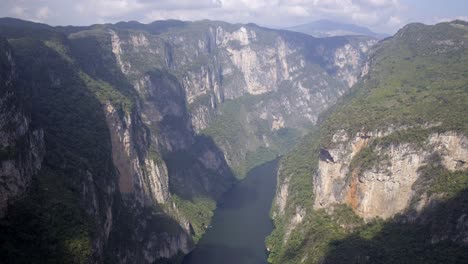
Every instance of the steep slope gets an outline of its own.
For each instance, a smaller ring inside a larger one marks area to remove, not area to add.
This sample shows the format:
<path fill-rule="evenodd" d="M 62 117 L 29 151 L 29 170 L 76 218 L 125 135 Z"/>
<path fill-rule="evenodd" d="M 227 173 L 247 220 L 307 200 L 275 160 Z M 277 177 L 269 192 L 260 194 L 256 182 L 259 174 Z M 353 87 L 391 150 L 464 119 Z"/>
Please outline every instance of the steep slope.
<path fill-rule="evenodd" d="M 111 209 L 114 198 L 112 191 L 115 187 L 113 179 L 114 172 L 110 155 L 106 155 L 110 149 L 110 143 L 107 139 L 107 129 L 100 105 L 79 79 L 75 70 L 56 53 L 39 40 L 22 38 L 9 40 L 12 50 L 11 58 L 15 65 L 18 76 L 11 89 L 22 96 L 26 115 L 30 116 L 33 127 L 43 130 L 45 154 L 40 169 L 33 178 L 29 188 L 8 209 L 8 213 L 2 221 L 2 254 L 7 262 L 17 262 L 24 263 L 36 260 L 59 262 L 63 259 L 70 259 L 74 262 L 97 261 L 103 253 L 103 244 L 99 241 L 104 241 L 108 235 L 111 222 Z M 48 36 L 44 33 L 44 37 L 57 37 L 52 34 Z"/>
<path fill-rule="evenodd" d="M 70 260 L 75 263 L 152 263 L 174 259 L 192 249 L 209 224 L 217 199 L 236 181 L 231 167 L 240 178 L 248 169 L 285 151 L 309 127 L 316 123 L 318 114 L 326 109 L 355 82 L 368 48 L 375 42 L 359 38 L 317 39 L 300 34 L 266 29 L 251 25 L 234 25 L 220 22 L 204 21 L 191 23 L 178 21 L 159 21 L 146 25 L 135 22 L 77 27 L 55 27 L 13 19 L 0 19 L 0 34 L 8 40 L 2 46 L 2 93 L 10 95 L 2 106 L 1 114 L 15 129 L 8 131 L 2 139 L 2 166 L 8 191 L 2 212 L 7 213 L 0 223 L 1 255 L 8 256 L 7 261 L 57 263 Z M 16 146 L 22 155 L 16 155 L 11 146 Z"/>
<path fill-rule="evenodd" d="M 35 126 L 43 130 L 46 152 L 41 170 L 37 173 L 28 191 L 8 209 L 8 213 L 2 222 L 2 255 L 18 262 L 29 262 L 33 259 L 61 263 L 66 259 L 77 263 L 100 262 L 106 259 L 112 263 L 150 263 L 159 258 L 168 258 L 180 253 L 187 253 L 193 245 L 191 235 L 200 235 L 202 230 L 192 228 L 189 216 L 179 211 L 169 192 L 168 169 L 161 156 L 158 134 L 152 134 L 149 128 L 141 121 L 142 111 L 139 107 L 141 103 L 135 95 L 132 87 L 119 70 L 112 54 L 110 37 L 102 39 L 102 35 L 91 38 L 86 53 L 96 55 L 85 65 L 82 56 L 74 41 L 54 28 L 27 22 L 6 20 L 0 29 L 8 38 L 13 51 L 12 59 L 17 64 L 18 82 L 8 88 L 24 95 L 23 103 L 31 105 L 28 113 Z M 222 157 L 218 154 L 216 164 L 194 160 L 185 165 L 196 175 L 194 180 L 206 177 L 202 182 L 209 182 L 208 186 L 192 187 L 195 193 L 212 201 L 230 185 L 234 179 Z M 201 144 L 200 152 L 216 153 L 216 147 L 212 144 Z M 8 105 L 5 116 L 11 118 L 10 112 L 18 111 Z M 201 220 L 209 221 L 210 211 Z M 6 160 L 1 167 L 8 169 Z M 26 165 L 20 169 L 28 172 Z M 191 200 L 182 200 L 191 205 Z M 180 141 L 192 139 L 183 137 Z"/>
<path fill-rule="evenodd" d="M 15 85 L 18 81 L 17 70 L 14 62 L 11 48 L 5 39 L 0 39 L 0 48 L 1 52 L 0 57 L 0 120 L 0 161 L 2 165 L 0 169 L 0 216 L 4 216 L 10 201 L 23 194 L 31 182 L 32 176 L 40 169 L 44 152 L 43 131 L 40 129 L 36 129 L 31 126 L 31 118 L 28 112 L 27 107 L 28 103 L 24 101 L 22 95 L 15 90 Z"/>
<path fill-rule="evenodd" d="M 154 31 L 161 22 L 146 25 L 120 23 L 111 28 L 113 51 L 122 70 L 139 93 L 146 94 L 149 87 L 154 84 L 149 73 L 153 71 L 162 71 L 170 74 L 179 81 L 185 95 L 187 106 L 190 111 L 190 120 L 195 131 L 213 138 L 217 145 L 222 149 L 227 161 L 239 177 L 243 177 L 252 164 L 246 164 L 245 160 L 259 160 L 272 159 L 279 153 L 284 152 L 293 140 L 302 134 L 304 130 L 314 124 L 319 113 L 335 102 L 337 98 L 355 83 L 363 60 L 368 49 L 375 41 L 363 38 L 341 38 L 317 39 L 296 33 L 266 29 L 252 24 L 246 25 L 233 25 L 221 22 L 201 21 L 192 23 L 170 23 L 166 32 Z"/>
<path fill-rule="evenodd" d="M 272 213 L 276 228 L 267 243 L 271 251 L 270 258 L 271 263 L 397 263 L 463 263 L 468 261 L 466 208 L 468 181 L 467 163 L 468 153 L 468 122 L 466 111 L 468 104 L 467 48 L 468 24 L 462 20 L 430 26 L 413 24 L 404 27 L 393 37 L 380 42 L 371 53 L 361 79 L 352 90 L 325 118 L 319 129 L 310 133 L 301 143 L 282 160 L 278 176 L 279 183 Z"/>

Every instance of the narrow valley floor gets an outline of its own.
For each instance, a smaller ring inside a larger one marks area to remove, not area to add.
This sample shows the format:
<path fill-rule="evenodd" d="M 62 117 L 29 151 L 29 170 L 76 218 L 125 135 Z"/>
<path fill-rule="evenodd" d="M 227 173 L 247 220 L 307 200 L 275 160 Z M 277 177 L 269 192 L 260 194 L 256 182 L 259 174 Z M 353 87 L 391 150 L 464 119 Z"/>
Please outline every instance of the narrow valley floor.
<path fill-rule="evenodd" d="M 185 257 L 183 264 L 217 264 L 221 263 L 228 264 L 262 264 L 267 263 L 267 254 L 264 241 L 267 235 L 271 233 L 273 226 L 269 214 L 276 187 L 276 173 L 278 160 L 275 160 L 261 165 L 251 170 L 246 178 L 225 194 L 218 206 L 213 218 L 211 226 L 206 233 L 197 246 L 195 250 Z"/>

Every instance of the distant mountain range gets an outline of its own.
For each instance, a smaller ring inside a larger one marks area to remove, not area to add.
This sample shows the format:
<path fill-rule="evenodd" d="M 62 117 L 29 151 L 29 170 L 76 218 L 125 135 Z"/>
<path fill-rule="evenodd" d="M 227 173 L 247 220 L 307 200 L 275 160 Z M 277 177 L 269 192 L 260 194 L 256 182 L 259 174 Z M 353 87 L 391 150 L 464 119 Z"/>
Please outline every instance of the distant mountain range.
<path fill-rule="evenodd" d="M 359 26 L 352 24 L 343 23 L 327 20 L 318 20 L 313 22 L 312 22 L 287 28 L 285 29 L 292 31 L 298 32 L 310 35 L 316 37 L 329 37 L 333 36 L 356 35 L 364 35 L 369 36 L 380 39 L 390 36 L 390 35 L 382 33 L 376 33 L 365 27 Z"/>

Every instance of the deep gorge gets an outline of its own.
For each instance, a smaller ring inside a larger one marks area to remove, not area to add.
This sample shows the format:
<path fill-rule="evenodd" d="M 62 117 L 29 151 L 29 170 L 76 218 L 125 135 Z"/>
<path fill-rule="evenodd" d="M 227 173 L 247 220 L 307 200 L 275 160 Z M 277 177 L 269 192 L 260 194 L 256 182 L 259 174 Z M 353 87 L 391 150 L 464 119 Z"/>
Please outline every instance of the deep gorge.
<path fill-rule="evenodd" d="M 408 258 L 461 264 L 466 258 L 466 203 L 468 145 L 466 135 L 467 77 L 465 73 L 468 25 L 461 20 L 433 25 L 409 24 L 392 37 L 381 40 L 365 36 L 315 38 L 306 34 L 265 28 L 252 24 L 234 24 L 206 20 L 194 22 L 168 20 L 149 23 L 123 22 L 82 27 L 55 26 L 1 17 L 0 22 L 0 156 L 2 166 L 0 170 L 0 254 L 9 263 L 202 263 L 228 256 L 235 263 L 343 263 L 350 259 L 367 263 L 389 263 L 402 261 L 397 240 L 410 249 Z M 409 231 L 412 236 L 403 239 L 398 235 Z M 386 249 L 384 256 L 378 254 L 378 247 Z"/>
<path fill-rule="evenodd" d="M 252 169 L 248 174 L 244 180 L 239 183 L 225 194 L 219 202 L 209 229 L 194 250 L 184 258 L 183 264 L 233 263 L 251 263 L 256 264 L 267 263 L 267 251 L 265 247 L 265 238 L 270 234 L 273 229 L 273 225 L 269 216 L 269 213 L 276 188 L 277 159 L 258 166 Z"/>

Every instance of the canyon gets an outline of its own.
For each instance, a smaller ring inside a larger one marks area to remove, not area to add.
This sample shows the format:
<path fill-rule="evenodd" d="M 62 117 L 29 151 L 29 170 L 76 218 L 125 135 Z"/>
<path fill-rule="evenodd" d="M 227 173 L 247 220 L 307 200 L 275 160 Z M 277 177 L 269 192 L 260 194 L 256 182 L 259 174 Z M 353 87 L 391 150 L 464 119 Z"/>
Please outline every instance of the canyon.
<path fill-rule="evenodd" d="M 130 22 L 82 27 L 53 27 L 36 23 L 6 18 L 0 20 L 0 34 L 2 38 L 2 90 L 7 96 L 2 104 L 2 129 L 10 128 L 2 139 L 2 195 L 2 213 L 8 226 L 16 227 L 4 234 L 13 236 L 13 249 L 20 244 L 26 245 L 16 251 L 51 260 L 69 258 L 77 262 L 150 263 L 175 258 L 192 250 L 210 222 L 217 201 L 239 178 L 243 178 L 250 169 L 283 153 L 316 122 L 319 114 L 337 101 L 357 80 L 367 52 L 376 41 L 367 37 L 341 37 L 318 39 L 302 34 L 263 28 L 253 24 L 243 25 L 212 21 L 187 22 L 177 21 L 158 21 L 148 24 Z M 24 241 L 20 234 L 27 232 L 38 239 L 45 237 L 54 243 L 44 242 L 34 249 L 30 241 Z M 27 222 L 26 227 L 14 225 L 19 218 Z M 9 251 L 10 258 L 19 257 Z"/>
<path fill-rule="evenodd" d="M 185 255 L 196 257 L 213 237 L 219 237 L 224 229 L 238 230 L 239 215 L 223 224 L 219 220 L 229 214 L 229 199 L 242 199 L 236 188 L 258 184 L 263 196 L 259 223 L 265 220 L 273 185 L 270 177 L 276 177 L 277 187 L 270 214 L 275 228 L 266 240 L 269 263 L 345 263 L 350 259 L 365 263 L 388 263 L 412 260 L 428 261 L 465 260 L 468 236 L 466 204 L 468 143 L 467 138 L 467 23 L 461 20 L 431 25 L 409 24 L 391 37 L 379 41 L 368 36 L 344 36 L 317 38 L 300 33 L 265 28 L 254 24 L 235 24 L 206 20 L 191 22 L 168 20 L 149 23 L 125 22 L 87 26 L 52 26 L 4 17 L 0 21 L 0 159 L 0 226 L 1 254 L 9 262 L 27 263 L 37 258 L 48 263 L 180 263 Z M 397 253 L 401 246 L 410 248 L 407 257 Z M 267 186 L 254 180 L 257 171 Z M 255 259 L 263 247 L 256 242 Z M 379 256 L 378 247 L 387 250 Z M 263 233 L 252 240 L 263 240 Z M 420 259 L 417 249 L 425 252 Z M 398 235 L 407 232 L 408 238 Z"/>

